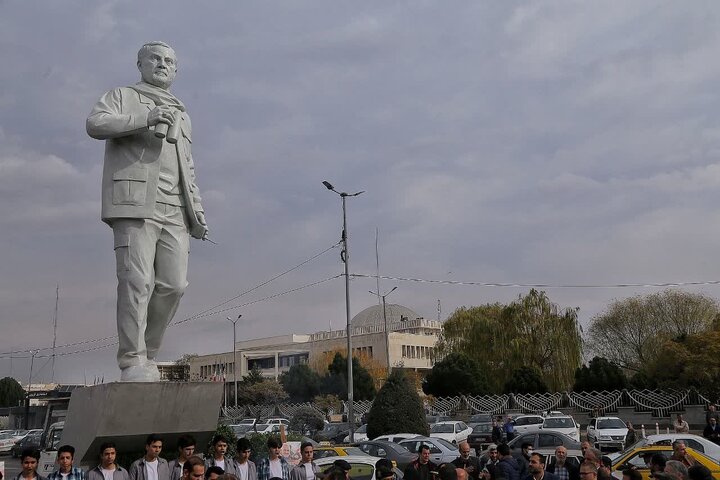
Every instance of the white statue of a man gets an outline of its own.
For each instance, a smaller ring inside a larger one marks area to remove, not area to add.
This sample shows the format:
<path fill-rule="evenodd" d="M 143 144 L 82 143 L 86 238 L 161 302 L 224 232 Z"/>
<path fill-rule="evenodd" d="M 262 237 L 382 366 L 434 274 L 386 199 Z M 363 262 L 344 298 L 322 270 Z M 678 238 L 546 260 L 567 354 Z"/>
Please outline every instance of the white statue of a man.
<path fill-rule="evenodd" d="M 151 42 L 142 46 L 138 53 L 137 64 L 142 80 L 133 86 L 116 88 L 103 95 L 94 107 L 86 122 L 87 133 L 93 138 L 106 141 L 102 187 L 102 220 L 110 225 L 113 230 L 118 282 L 117 295 L 117 323 L 119 339 L 118 360 L 122 381 L 158 381 L 159 373 L 155 361 L 166 329 L 176 311 L 187 284 L 187 268 L 190 236 L 204 240 L 208 232 L 198 189 L 195 183 L 194 165 L 191 153 L 191 123 L 183 103 L 168 90 L 177 73 L 176 54 L 170 46 L 162 42 Z"/>

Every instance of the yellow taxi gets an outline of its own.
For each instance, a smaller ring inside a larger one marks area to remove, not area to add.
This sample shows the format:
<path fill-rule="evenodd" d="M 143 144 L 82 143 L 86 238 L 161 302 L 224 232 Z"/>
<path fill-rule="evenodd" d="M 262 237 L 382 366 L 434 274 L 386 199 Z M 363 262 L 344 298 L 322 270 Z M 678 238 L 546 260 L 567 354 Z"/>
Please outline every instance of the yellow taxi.
<path fill-rule="evenodd" d="M 356 447 L 352 446 L 332 446 L 321 443 L 320 445 L 314 448 L 314 460 L 331 457 L 340 457 L 352 455 L 366 455 L 363 451 Z"/>
<path fill-rule="evenodd" d="M 649 465 L 650 457 L 656 453 L 662 453 L 668 460 L 672 458 L 673 451 L 671 446 L 645 446 L 643 447 L 631 448 L 626 450 L 613 460 L 612 471 L 613 477 L 619 480 L 622 480 L 622 471 L 629 468 L 634 468 L 642 474 L 643 480 L 650 480 L 650 472 Z M 704 454 L 688 447 L 686 451 L 696 462 L 705 466 L 711 471 L 715 480 L 720 480 L 720 464 Z"/>

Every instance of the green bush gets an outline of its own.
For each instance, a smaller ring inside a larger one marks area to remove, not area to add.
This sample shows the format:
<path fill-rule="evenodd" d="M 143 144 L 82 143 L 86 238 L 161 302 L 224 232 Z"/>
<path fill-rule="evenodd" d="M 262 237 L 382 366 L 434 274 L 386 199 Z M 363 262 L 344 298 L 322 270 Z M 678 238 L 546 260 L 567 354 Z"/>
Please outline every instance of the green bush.
<path fill-rule="evenodd" d="M 423 404 L 411 380 L 399 369 L 395 369 L 391 374 L 377 395 L 368 415 L 368 423 L 367 432 L 370 439 L 381 435 L 397 433 L 414 433 L 422 435 L 429 435 L 429 428 L 425 418 Z"/>

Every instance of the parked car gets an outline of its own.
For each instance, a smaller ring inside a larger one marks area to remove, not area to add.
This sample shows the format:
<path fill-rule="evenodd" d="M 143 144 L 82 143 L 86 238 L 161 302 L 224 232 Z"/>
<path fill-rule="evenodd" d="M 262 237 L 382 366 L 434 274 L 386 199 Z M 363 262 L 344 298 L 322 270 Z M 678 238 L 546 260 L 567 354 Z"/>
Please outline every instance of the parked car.
<path fill-rule="evenodd" d="M 471 448 L 475 449 L 476 454 L 478 454 L 488 445 L 492 443 L 492 423 L 481 423 L 476 425 L 468 436 L 467 441 Z"/>
<path fill-rule="evenodd" d="M 386 458 L 392 461 L 395 466 L 402 470 L 410 463 L 414 461 L 418 458 L 418 454 L 409 452 L 405 447 L 392 442 L 379 440 L 363 441 L 356 446 L 366 454 L 375 457 Z"/>
<path fill-rule="evenodd" d="M 18 458 L 23 450 L 27 448 L 40 449 L 40 442 L 42 434 L 42 430 L 32 432 L 27 435 L 21 439 L 15 442 L 11 449 L 10 453 L 13 458 Z"/>
<path fill-rule="evenodd" d="M 246 432 L 246 435 L 251 433 L 266 434 L 280 434 L 280 428 L 281 424 L 277 423 L 275 424 L 258 424 L 254 425 L 251 429 Z"/>
<path fill-rule="evenodd" d="M 349 423 L 329 423 L 324 426 L 324 428 L 316 433 L 314 439 L 319 442 L 326 441 L 334 443 L 341 443 L 345 436 L 349 434 Z"/>
<path fill-rule="evenodd" d="M 14 446 L 16 439 L 12 432 L 8 432 L 0 435 L 0 454 L 6 454 L 10 453 L 11 449 Z"/>
<path fill-rule="evenodd" d="M 448 421 L 452 420 L 450 416 L 446 415 L 426 415 L 426 422 L 431 426 L 435 424 L 436 423 L 443 421 Z"/>
<path fill-rule="evenodd" d="M 375 480 L 375 464 L 379 458 L 365 455 L 359 456 L 344 456 L 342 459 L 346 461 L 352 466 L 348 476 L 354 480 Z M 315 462 L 318 466 L 324 472 L 330 468 L 337 457 L 329 457 L 316 460 Z M 397 480 L 402 480 L 403 476 L 403 472 L 396 467 L 394 471 Z"/>
<path fill-rule="evenodd" d="M 347 436 L 342 440 L 346 443 L 353 443 L 360 442 L 368 440 L 367 431 L 367 424 L 363 424 L 355 430 L 353 436 L 354 438 L 351 440 L 349 436 L 349 431 Z"/>
<path fill-rule="evenodd" d="M 242 425 L 254 425 L 257 423 L 258 423 L 256 418 L 244 418 L 237 424 Z"/>
<path fill-rule="evenodd" d="M 567 450 L 568 457 L 575 457 L 582 458 L 581 444 L 563 434 L 556 432 L 541 432 L 529 433 L 516 437 L 508 443 L 512 454 L 519 455 L 521 451 L 522 444 L 529 443 L 533 445 L 534 451 L 551 458 L 554 456 L 555 450 L 558 446 L 564 446 Z M 481 456 L 487 456 L 487 450 L 483 450 Z"/>
<path fill-rule="evenodd" d="M 565 415 L 562 416 L 558 415 L 546 416 L 543 423 L 541 426 L 541 430 L 546 431 L 553 431 L 565 434 L 580 443 L 580 426 L 575 421 L 573 417 Z"/>
<path fill-rule="evenodd" d="M 481 413 L 471 415 L 467 423 L 468 426 L 472 428 L 479 424 L 487 424 L 492 425 L 493 418 L 491 414 Z"/>
<path fill-rule="evenodd" d="M 236 437 L 239 438 L 244 437 L 248 433 L 254 433 L 253 426 L 254 428 L 254 424 L 242 424 L 238 424 L 228 425 L 229 428 L 232 429 Z"/>
<path fill-rule="evenodd" d="M 379 436 L 374 439 L 380 441 L 387 441 L 395 443 L 398 443 L 404 440 L 422 436 L 418 434 L 412 433 L 399 433 L 395 434 L 391 434 Z"/>
<path fill-rule="evenodd" d="M 638 470 L 641 474 L 644 480 L 650 480 L 650 472 L 649 467 L 645 459 L 656 453 L 662 453 L 668 460 L 672 456 L 673 451 L 671 446 L 660 446 L 655 445 L 628 449 L 618 458 L 613 462 L 611 470 L 614 478 L 622 480 L 622 473 L 624 469 L 631 468 Z M 716 480 L 720 480 L 720 465 L 711 458 L 691 448 L 686 448 L 687 454 L 694 459 L 696 463 L 701 464 L 708 468 Z"/>
<path fill-rule="evenodd" d="M 328 446 L 322 445 L 314 448 L 314 459 L 317 459 L 331 457 L 341 457 L 353 455 L 366 455 L 362 450 L 357 447 L 353 446 Z"/>
<path fill-rule="evenodd" d="M 266 419 L 263 423 L 270 424 L 283 424 L 287 427 L 290 423 L 288 419 L 281 417 L 271 417 Z"/>
<path fill-rule="evenodd" d="M 444 422 L 439 422 L 433 425 L 430 430 L 430 437 L 438 438 L 442 438 L 455 445 L 467 440 L 468 435 L 471 433 L 472 429 L 469 427 L 462 421 L 442 421 Z"/>
<path fill-rule="evenodd" d="M 600 450 L 609 448 L 613 448 L 619 450 L 623 450 L 626 437 L 628 433 L 628 429 L 625 423 L 619 417 L 601 417 L 591 419 L 587 428 L 587 435 L 588 441 Z"/>
<path fill-rule="evenodd" d="M 412 453 L 418 453 L 420 445 L 423 444 L 430 446 L 430 460 L 438 465 L 444 463 L 450 462 L 459 456 L 457 446 L 441 438 L 423 437 L 419 436 L 411 439 L 405 440 L 400 442 L 400 445 L 406 448 Z"/>
<path fill-rule="evenodd" d="M 512 421 L 516 435 L 521 435 L 527 433 L 535 432 L 539 431 L 543 423 L 545 418 L 540 415 L 522 415 L 515 417 Z"/>

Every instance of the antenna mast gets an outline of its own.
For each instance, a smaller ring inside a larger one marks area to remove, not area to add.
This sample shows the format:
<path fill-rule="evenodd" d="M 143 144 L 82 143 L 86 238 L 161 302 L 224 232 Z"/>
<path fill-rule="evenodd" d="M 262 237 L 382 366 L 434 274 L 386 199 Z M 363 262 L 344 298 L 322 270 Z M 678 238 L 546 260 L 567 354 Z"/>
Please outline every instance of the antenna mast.
<path fill-rule="evenodd" d="M 54 383 L 55 367 L 56 351 L 57 327 L 58 315 L 59 293 L 59 283 L 56 286 L 56 298 L 54 314 L 53 319 L 53 333 L 52 356 L 51 383 Z"/>

